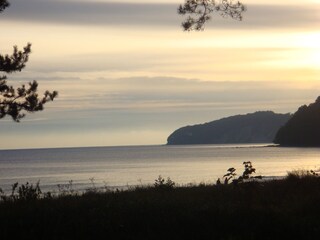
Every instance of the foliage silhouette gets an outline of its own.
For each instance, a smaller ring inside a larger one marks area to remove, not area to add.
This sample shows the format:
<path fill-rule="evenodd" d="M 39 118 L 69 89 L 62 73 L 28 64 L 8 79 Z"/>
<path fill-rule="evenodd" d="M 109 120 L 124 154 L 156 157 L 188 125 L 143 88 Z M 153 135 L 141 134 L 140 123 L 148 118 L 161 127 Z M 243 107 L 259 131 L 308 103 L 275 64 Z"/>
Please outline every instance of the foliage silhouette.
<path fill-rule="evenodd" d="M 284 126 L 280 128 L 275 137 L 274 142 L 283 146 L 292 146 L 315 147 L 320 147 L 320 95 L 315 102 L 307 106 L 307 105 L 302 106 L 298 109 Z"/>
<path fill-rule="evenodd" d="M 247 9 L 241 2 L 232 0 L 219 0 L 219 3 L 216 2 L 216 0 L 185 0 L 184 4 L 179 6 L 178 10 L 178 14 L 183 15 L 187 15 L 186 20 L 182 24 L 184 31 L 190 31 L 194 30 L 198 31 L 203 30 L 206 22 L 211 19 L 210 15 L 214 12 L 218 12 L 221 16 L 226 17 L 230 17 L 233 19 L 241 21 L 242 19 L 242 13 Z"/>
<path fill-rule="evenodd" d="M 9 2 L 6 0 L 0 0 L 0 12 L 2 12 L 5 8 L 9 7 Z"/>
<path fill-rule="evenodd" d="M 314 177 L 319 177 L 319 174 L 320 170 L 310 170 L 300 169 L 296 169 L 298 170 L 293 170 L 288 172 L 287 175 L 287 179 L 298 179 Z"/>
<path fill-rule="evenodd" d="M 34 187 L 34 185 L 29 183 L 30 182 L 26 182 L 26 184 L 21 184 L 20 187 L 18 182 L 17 182 L 13 184 L 11 190 L 11 194 L 9 195 L 5 195 L 2 189 L 0 189 L 0 199 L 3 201 L 30 201 L 37 200 L 41 199 L 42 193 L 42 192 L 40 188 L 40 182 L 38 181 Z M 50 192 L 46 192 L 48 193 L 45 193 L 45 197 L 49 197 L 50 196 Z"/>
<path fill-rule="evenodd" d="M 100 239 L 102 235 L 109 239 L 256 239 L 266 240 L 273 239 L 318 239 L 320 232 L 319 216 L 320 212 L 320 178 L 314 176 L 298 178 L 287 178 L 262 182 L 250 181 L 235 187 L 231 184 L 217 186 L 217 185 L 178 186 L 169 191 L 160 191 L 156 188 L 147 186 L 123 191 L 101 192 L 79 195 L 44 197 L 30 201 L 0 201 L 0 213 L 1 239 Z"/>
<path fill-rule="evenodd" d="M 72 194 L 76 193 L 74 189 L 73 188 L 73 181 L 71 180 L 67 183 L 69 184 L 59 184 L 57 185 L 58 189 L 59 195 L 63 196 L 66 195 L 74 195 Z"/>
<path fill-rule="evenodd" d="M 273 141 L 279 128 L 283 126 L 290 118 L 291 114 L 278 114 L 271 111 L 261 111 L 242 115 L 236 115 L 205 123 L 182 127 L 174 131 L 167 139 L 167 145 L 204 144 L 219 144 L 242 143 L 269 143 Z"/>
<path fill-rule="evenodd" d="M 245 161 L 244 163 L 243 161 L 244 169 L 243 174 L 236 178 L 236 169 L 232 167 L 228 169 L 226 174 L 222 177 L 224 177 L 224 184 L 229 184 L 229 181 L 232 180 L 232 183 L 235 184 L 242 183 L 248 180 L 261 179 L 262 179 L 262 176 L 252 176 L 252 174 L 254 174 L 256 170 L 257 169 L 253 168 L 252 163 L 249 161 Z M 220 177 L 215 184 L 220 185 L 221 183 Z"/>
<path fill-rule="evenodd" d="M 58 95 L 57 91 L 50 92 L 46 90 L 41 98 L 37 93 L 38 89 L 38 84 L 36 80 L 29 82 L 28 86 L 23 85 L 16 89 L 12 86 L 8 85 L 6 80 L 8 76 L 4 75 L 0 76 L 0 119 L 1 119 L 8 115 L 11 116 L 14 121 L 18 122 L 24 117 L 26 112 L 31 113 L 43 110 L 46 103 L 55 99 Z M 18 50 L 17 46 L 15 46 L 12 54 L 0 55 L 0 72 L 4 72 L 6 74 L 14 73 L 15 72 L 20 71 L 25 67 L 28 60 L 31 52 L 31 44 L 29 43 L 22 50 Z M 9 6 L 9 3 L 5 0 L 0 0 L 0 13 Z"/>
<path fill-rule="evenodd" d="M 156 180 L 155 179 L 154 187 L 158 189 L 170 189 L 174 188 L 175 184 L 176 183 L 169 178 L 171 177 L 169 177 L 165 180 L 160 174 Z"/>

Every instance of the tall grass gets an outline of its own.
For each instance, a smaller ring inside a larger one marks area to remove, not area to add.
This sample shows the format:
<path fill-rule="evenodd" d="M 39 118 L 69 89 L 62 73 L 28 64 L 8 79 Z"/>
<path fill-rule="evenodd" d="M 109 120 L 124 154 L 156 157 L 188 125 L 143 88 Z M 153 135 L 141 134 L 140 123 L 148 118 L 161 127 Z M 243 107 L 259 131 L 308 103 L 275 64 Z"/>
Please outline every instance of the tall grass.
<path fill-rule="evenodd" d="M 317 239 L 320 233 L 320 178 L 315 175 L 304 175 L 299 177 L 288 177 L 282 180 L 260 181 L 246 181 L 227 184 L 176 186 L 171 179 L 157 178 L 152 186 L 141 186 L 127 190 L 109 191 L 87 191 L 82 194 L 63 194 L 51 197 L 41 194 L 37 198 L 20 199 L 19 191 L 15 191 L 15 198 L 0 202 L 0 227 L 1 239 L 140 239 L 286 239 Z M 34 190 L 37 186 L 28 184 L 29 188 Z"/>

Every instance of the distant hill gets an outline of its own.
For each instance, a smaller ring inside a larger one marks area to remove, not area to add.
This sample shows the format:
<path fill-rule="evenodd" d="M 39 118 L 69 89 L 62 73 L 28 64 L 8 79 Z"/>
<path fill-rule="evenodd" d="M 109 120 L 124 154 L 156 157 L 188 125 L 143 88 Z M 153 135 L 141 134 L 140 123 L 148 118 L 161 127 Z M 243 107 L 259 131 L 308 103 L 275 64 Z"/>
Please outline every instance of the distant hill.
<path fill-rule="evenodd" d="M 175 131 L 168 137 L 167 142 L 168 145 L 197 144 L 217 144 L 240 143 L 272 143 L 276 134 L 280 127 L 284 125 L 289 120 L 292 115 L 290 114 L 277 114 L 271 111 L 260 111 L 244 115 L 237 115 L 206 123 L 190 126 L 183 127 Z"/>
<path fill-rule="evenodd" d="M 314 147 L 320 147 L 320 95 L 316 101 L 308 106 L 306 105 L 300 107 L 297 112 L 295 112 L 291 119 L 282 127 L 281 127 L 276 135 L 274 142 L 283 146 L 291 146 Z"/>

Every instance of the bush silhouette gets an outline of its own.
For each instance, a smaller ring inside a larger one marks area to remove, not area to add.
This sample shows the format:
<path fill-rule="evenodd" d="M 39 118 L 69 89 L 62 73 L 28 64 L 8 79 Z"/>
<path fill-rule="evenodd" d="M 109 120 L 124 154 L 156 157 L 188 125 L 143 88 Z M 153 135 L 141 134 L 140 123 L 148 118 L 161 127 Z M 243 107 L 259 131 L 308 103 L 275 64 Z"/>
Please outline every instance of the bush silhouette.
<path fill-rule="evenodd" d="M 257 169 L 253 168 L 251 161 L 245 161 L 244 163 L 243 161 L 244 169 L 243 174 L 236 178 L 236 169 L 234 168 L 233 167 L 228 169 L 226 174 L 223 176 L 224 180 L 224 184 L 229 184 L 229 181 L 232 180 L 232 183 L 235 184 L 242 183 L 248 180 L 258 179 L 262 179 L 262 176 L 252 176 L 252 174 L 254 174 L 256 170 Z M 221 184 L 221 182 L 220 178 L 219 178 L 216 183 L 217 185 Z"/>
<path fill-rule="evenodd" d="M 166 179 L 164 179 L 160 174 L 156 180 L 155 179 L 154 187 L 157 189 L 170 189 L 174 188 L 175 184 L 176 183 L 169 178 L 171 177 L 169 177 Z"/>

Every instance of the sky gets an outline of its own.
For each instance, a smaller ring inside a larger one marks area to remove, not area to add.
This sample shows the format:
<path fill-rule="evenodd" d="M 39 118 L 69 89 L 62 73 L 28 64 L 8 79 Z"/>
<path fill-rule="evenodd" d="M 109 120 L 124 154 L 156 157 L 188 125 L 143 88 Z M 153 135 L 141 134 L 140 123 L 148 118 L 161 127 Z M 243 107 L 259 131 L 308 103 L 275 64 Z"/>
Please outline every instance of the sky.
<path fill-rule="evenodd" d="M 259 0 L 242 0 L 247 8 L 242 21 L 236 21 L 213 13 L 211 21 L 206 24 L 204 32 L 184 32 L 180 26 L 185 17 L 177 15 L 177 8 L 184 0 L 146 0 L 142 1 L 124 0 L 117 1 L 101 0 L 11 0 L 11 6 L 0 15 L 0 54 L 11 54 L 13 45 L 22 47 L 31 41 L 32 53 L 26 68 L 21 72 L 8 75 L 8 82 L 16 87 L 37 79 L 41 93 L 47 90 L 57 90 L 60 96 L 53 102 L 47 104 L 44 111 L 28 115 L 19 123 L 15 123 L 8 117 L 0 120 L 1 149 L 64 147 L 166 144 L 168 135 L 179 127 L 207 122 L 228 116 L 266 110 L 282 113 L 295 112 L 299 106 L 313 102 L 320 94 L 320 0 L 291 1 Z"/>

